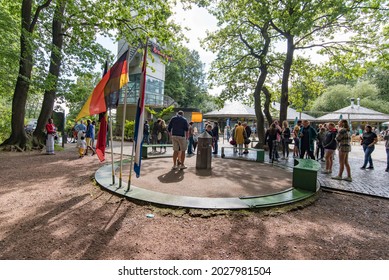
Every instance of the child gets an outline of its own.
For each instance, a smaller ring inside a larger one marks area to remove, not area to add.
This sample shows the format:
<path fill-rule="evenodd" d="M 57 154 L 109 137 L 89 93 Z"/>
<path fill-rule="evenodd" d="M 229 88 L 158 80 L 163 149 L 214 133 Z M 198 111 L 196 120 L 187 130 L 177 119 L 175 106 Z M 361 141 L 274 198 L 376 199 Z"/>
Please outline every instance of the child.
<path fill-rule="evenodd" d="M 79 149 L 79 156 L 80 158 L 84 157 L 85 152 L 87 145 L 86 146 L 86 141 L 84 136 L 81 136 L 81 139 Z"/>

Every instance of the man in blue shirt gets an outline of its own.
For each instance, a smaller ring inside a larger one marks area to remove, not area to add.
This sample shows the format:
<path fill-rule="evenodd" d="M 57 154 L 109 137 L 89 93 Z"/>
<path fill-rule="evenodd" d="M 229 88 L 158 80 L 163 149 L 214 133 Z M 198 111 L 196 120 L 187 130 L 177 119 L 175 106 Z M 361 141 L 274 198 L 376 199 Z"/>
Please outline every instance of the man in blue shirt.
<path fill-rule="evenodd" d="M 183 115 L 183 111 L 179 111 L 176 116 L 171 119 L 169 123 L 168 130 L 171 135 L 172 142 L 173 146 L 173 165 L 172 169 L 178 169 L 182 170 L 188 168 L 184 165 L 185 157 L 185 152 L 187 148 L 187 142 L 189 126 L 187 120 Z M 177 159 L 179 159 L 180 163 L 178 166 Z"/>
<path fill-rule="evenodd" d="M 78 124 L 75 128 L 75 129 L 77 132 L 77 147 L 80 147 L 81 145 L 81 137 L 85 137 L 86 127 L 84 123 L 83 124 L 83 119 L 82 121 L 81 119 L 80 124 Z"/>

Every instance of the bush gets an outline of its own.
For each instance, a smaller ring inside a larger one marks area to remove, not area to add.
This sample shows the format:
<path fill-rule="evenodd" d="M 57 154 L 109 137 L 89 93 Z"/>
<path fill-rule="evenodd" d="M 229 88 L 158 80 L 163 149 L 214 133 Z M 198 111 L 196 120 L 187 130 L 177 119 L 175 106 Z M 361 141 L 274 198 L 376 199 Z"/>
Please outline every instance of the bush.
<path fill-rule="evenodd" d="M 135 121 L 130 121 L 126 120 L 125 124 L 125 128 L 123 129 L 125 129 L 124 134 L 125 139 L 133 139 L 134 137 Z"/>
<path fill-rule="evenodd" d="M 4 106 L 6 105 L 2 103 L 0 103 L 0 116 L 1 114 L 0 123 L 0 144 L 4 141 L 10 136 L 11 132 L 11 117 L 12 113 L 11 111 L 11 107 Z"/>

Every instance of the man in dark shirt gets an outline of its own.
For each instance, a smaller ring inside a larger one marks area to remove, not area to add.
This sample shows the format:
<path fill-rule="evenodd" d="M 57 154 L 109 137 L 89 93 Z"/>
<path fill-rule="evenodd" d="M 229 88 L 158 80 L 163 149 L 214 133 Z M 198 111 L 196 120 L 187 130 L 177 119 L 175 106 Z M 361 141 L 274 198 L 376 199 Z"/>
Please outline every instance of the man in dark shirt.
<path fill-rule="evenodd" d="M 219 133 L 219 129 L 218 122 L 214 122 L 214 127 L 212 128 L 213 146 L 213 150 L 214 148 L 213 154 L 217 154 L 218 152 L 218 147 Z"/>
<path fill-rule="evenodd" d="M 147 119 L 144 123 L 144 137 L 143 142 L 146 144 L 150 144 L 149 137 L 150 128 Z"/>
<path fill-rule="evenodd" d="M 313 154 L 314 148 L 314 141 L 317 137 L 317 134 L 315 129 L 310 126 L 310 122 L 307 120 L 303 120 L 302 124 L 302 128 L 301 128 L 299 133 L 300 141 L 300 158 L 304 158 L 306 152 L 308 154 L 311 159 L 315 159 L 314 152 Z"/>
<path fill-rule="evenodd" d="M 171 135 L 172 142 L 173 146 L 173 165 L 172 169 L 178 169 L 182 170 L 188 168 L 184 165 L 185 157 L 185 152 L 187 148 L 187 142 L 189 126 L 187 121 L 183 115 L 183 111 L 179 111 L 176 116 L 171 119 L 168 126 L 168 130 Z M 180 165 L 177 164 L 177 159 L 181 160 L 180 161 Z"/>
<path fill-rule="evenodd" d="M 250 141 L 250 139 L 249 139 L 251 135 L 252 131 L 250 127 L 250 125 L 249 127 L 245 121 L 243 124 L 242 124 L 244 128 L 246 133 L 246 137 L 244 141 L 245 151 L 244 150 L 243 154 L 247 154 L 249 153 L 248 149 Z"/>

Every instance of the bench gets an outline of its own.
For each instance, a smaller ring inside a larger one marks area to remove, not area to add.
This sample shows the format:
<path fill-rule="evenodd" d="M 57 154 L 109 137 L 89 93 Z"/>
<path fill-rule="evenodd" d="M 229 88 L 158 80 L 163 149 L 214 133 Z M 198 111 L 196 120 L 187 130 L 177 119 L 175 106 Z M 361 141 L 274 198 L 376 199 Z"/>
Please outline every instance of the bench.
<path fill-rule="evenodd" d="M 310 159 L 303 159 L 295 158 L 294 161 L 293 174 L 292 187 L 306 190 L 316 192 L 318 184 L 317 183 L 317 172 L 321 169 L 321 165 L 317 161 Z"/>
<path fill-rule="evenodd" d="M 242 150 L 255 151 L 256 153 L 256 161 L 259 162 L 264 162 L 265 155 L 265 151 L 263 149 L 247 148 L 243 148 Z M 238 150 L 238 148 L 231 146 L 233 147 L 221 147 L 221 157 L 224 158 L 225 156 L 224 148 L 225 149 L 234 149 L 234 148 Z"/>
<path fill-rule="evenodd" d="M 161 148 L 173 147 L 173 145 L 171 144 L 143 144 L 142 147 L 142 157 L 143 159 L 147 159 L 148 157 L 148 152 L 147 152 L 149 147 L 154 148 L 159 148 L 163 147 Z"/>

